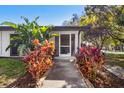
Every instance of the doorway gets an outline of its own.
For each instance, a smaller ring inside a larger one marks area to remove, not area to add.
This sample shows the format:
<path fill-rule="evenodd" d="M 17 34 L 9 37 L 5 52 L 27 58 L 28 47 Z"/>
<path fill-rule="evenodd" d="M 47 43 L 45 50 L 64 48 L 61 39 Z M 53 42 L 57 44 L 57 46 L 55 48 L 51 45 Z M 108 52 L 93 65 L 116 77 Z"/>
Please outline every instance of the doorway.
<path fill-rule="evenodd" d="M 59 55 L 60 56 L 71 56 L 71 34 L 60 34 L 59 43 L 59 52 L 60 50 Z"/>

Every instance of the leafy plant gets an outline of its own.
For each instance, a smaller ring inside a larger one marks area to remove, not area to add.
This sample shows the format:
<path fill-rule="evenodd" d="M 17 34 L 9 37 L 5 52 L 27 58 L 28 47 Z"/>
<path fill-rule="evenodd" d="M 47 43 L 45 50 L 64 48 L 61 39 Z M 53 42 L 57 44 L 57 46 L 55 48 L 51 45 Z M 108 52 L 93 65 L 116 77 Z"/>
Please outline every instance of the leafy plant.
<path fill-rule="evenodd" d="M 11 22 L 7 22 L 7 21 L 0 24 L 5 25 L 6 25 L 11 27 L 15 29 L 16 30 L 15 33 L 19 35 L 12 38 L 10 39 L 13 40 L 17 40 L 22 42 L 18 45 L 17 43 L 13 43 L 9 45 L 6 49 L 6 52 L 9 48 L 14 47 L 18 47 L 18 51 L 20 55 L 24 55 L 27 54 L 34 49 L 34 44 L 33 46 L 32 42 L 34 39 L 38 39 L 41 44 L 47 39 L 48 40 L 53 37 L 55 36 L 59 36 L 56 34 L 50 34 L 49 30 L 50 31 L 52 27 L 53 26 L 42 26 L 38 25 L 37 21 L 39 18 L 40 17 L 36 17 L 33 21 L 30 22 L 26 17 L 21 17 L 24 21 L 24 23 L 18 24 L 13 23 Z"/>
<path fill-rule="evenodd" d="M 79 51 L 76 55 L 77 61 L 78 66 L 79 64 L 80 69 L 86 77 L 94 79 L 98 70 L 101 70 L 103 65 L 105 61 L 104 60 L 104 56 L 99 48 L 92 46 L 93 47 L 89 46 L 85 46 L 81 47 Z"/>
<path fill-rule="evenodd" d="M 52 27 L 50 26 L 39 26 L 37 22 L 37 21 L 39 17 L 36 17 L 31 23 L 27 18 L 23 17 L 22 18 L 24 19 L 25 23 L 19 24 L 17 24 L 9 22 L 4 22 L 1 24 L 6 25 L 7 25 L 15 29 L 16 30 L 15 33 L 19 35 L 17 37 L 17 35 L 10 39 L 13 40 L 20 41 L 22 42 L 18 45 L 16 41 L 16 43 L 12 43 L 8 46 L 6 50 L 10 49 L 9 48 L 17 46 L 20 53 L 21 54 L 25 55 L 24 56 L 22 60 L 23 60 L 24 63 L 25 61 L 27 72 L 26 76 L 30 75 L 30 76 L 31 81 L 28 83 L 32 83 L 32 79 L 34 81 L 34 85 L 38 86 L 36 87 L 41 87 L 41 81 L 38 80 L 44 75 L 44 74 L 53 64 L 52 57 L 54 54 L 55 47 L 53 42 L 51 41 L 49 41 L 49 39 L 55 36 L 58 36 L 58 34 L 52 34 L 48 31 L 50 31 Z M 29 77 L 27 77 L 27 81 L 28 79 Z"/>
<path fill-rule="evenodd" d="M 101 5 L 103 6 L 95 5 L 89 5 L 85 6 L 85 13 L 84 15 L 80 17 L 80 25 L 83 26 L 81 25 L 89 26 L 89 31 L 84 31 L 83 36 L 85 37 L 83 37 L 86 41 L 91 42 L 97 46 L 97 47 L 101 47 L 101 48 L 105 47 L 108 48 L 110 46 L 116 46 L 120 44 L 120 43 L 124 43 L 124 29 L 123 25 L 124 21 L 123 22 L 124 14 L 124 8 L 123 6 L 109 5 Z"/>
<path fill-rule="evenodd" d="M 44 73 L 53 65 L 52 56 L 54 53 L 54 48 L 55 50 L 54 45 L 54 43 L 53 42 L 49 42 L 46 40 L 45 39 L 44 45 L 42 45 L 40 44 L 38 39 L 35 39 L 33 42 L 33 43 L 35 46 L 35 47 L 34 51 L 32 51 L 27 55 L 23 58 L 23 60 L 27 65 L 27 71 L 31 74 L 33 78 L 37 80 L 41 78 Z"/>

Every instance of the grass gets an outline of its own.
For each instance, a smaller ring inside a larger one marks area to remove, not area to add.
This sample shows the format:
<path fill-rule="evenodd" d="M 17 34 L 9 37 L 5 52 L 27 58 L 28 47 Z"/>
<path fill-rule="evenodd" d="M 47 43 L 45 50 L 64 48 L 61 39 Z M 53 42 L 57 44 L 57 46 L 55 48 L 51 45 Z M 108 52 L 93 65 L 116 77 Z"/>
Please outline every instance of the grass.
<path fill-rule="evenodd" d="M 116 66 L 114 65 L 119 66 L 123 68 L 124 68 L 124 53 L 119 53 L 121 54 L 115 53 L 105 53 L 106 58 L 107 62 L 107 64 L 111 65 L 112 66 Z"/>
<path fill-rule="evenodd" d="M 6 85 L 9 81 L 13 81 L 12 80 L 21 76 L 25 74 L 26 70 L 25 69 L 25 64 L 19 60 L 18 59 L 6 58 L 0 58 L 0 85 Z"/>
<path fill-rule="evenodd" d="M 123 68 L 124 68 L 124 61 L 116 60 L 109 59 L 107 62 L 107 64 L 111 65 L 112 66 L 119 66 Z"/>

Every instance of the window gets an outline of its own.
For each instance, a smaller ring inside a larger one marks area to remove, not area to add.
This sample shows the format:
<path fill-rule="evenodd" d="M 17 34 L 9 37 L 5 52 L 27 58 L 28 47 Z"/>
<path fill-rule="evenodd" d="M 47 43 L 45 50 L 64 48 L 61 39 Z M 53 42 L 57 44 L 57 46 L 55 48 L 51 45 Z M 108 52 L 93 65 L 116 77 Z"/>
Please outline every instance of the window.
<path fill-rule="evenodd" d="M 17 48 L 21 42 L 17 40 L 12 40 L 12 38 L 15 38 L 19 35 L 17 34 L 10 34 L 10 44 L 16 44 L 16 46 L 10 48 L 10 56 L 19 56 L 17 49 L 19 48 Z"/>

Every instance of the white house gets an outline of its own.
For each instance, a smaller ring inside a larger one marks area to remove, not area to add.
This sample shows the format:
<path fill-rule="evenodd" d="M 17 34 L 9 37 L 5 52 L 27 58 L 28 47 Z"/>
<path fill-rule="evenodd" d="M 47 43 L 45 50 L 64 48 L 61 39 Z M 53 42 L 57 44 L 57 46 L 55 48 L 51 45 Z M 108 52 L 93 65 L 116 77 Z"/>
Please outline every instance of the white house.
<path fill-rule="evenodd" d="M 55 37 L 51 39 L 55 42 L 55 48 L 56 48 L 55 52 L 55 56 L 58 57 L 69 57 L 73 56 L 76 52 L 78 47 L 80 46 L 81 40 L 81 36 L 80 32 L 83 30 L 85 30 L 88 28 L 86 27 L 70 26 L 55 26 L 54 28 L 53 26 L 51 33 L 58 33 L 59 35 L 59 37 Z M 6 57 L 17 56 L 16 53 L 16 49 L 13 48 L 8 50 L 9 51 L 5 51 L 5 50 L 10 43 L 10 37 L 14 35 L 15 30 L 13 28 L 6 26 L 1 26 L 0 29 L 0 57 Z"/>

